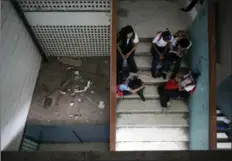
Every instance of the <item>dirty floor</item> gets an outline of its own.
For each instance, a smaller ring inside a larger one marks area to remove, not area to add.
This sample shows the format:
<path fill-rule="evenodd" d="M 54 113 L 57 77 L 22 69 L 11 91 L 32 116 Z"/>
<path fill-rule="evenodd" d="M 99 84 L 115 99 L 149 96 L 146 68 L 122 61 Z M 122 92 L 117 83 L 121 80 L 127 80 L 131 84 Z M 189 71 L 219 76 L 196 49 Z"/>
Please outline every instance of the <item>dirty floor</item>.
<path fill-rule="evenodd" d="M 32 100 L 31 106 L 28 117 L 28 123 L 39 124 L 87 124 L 101 124 L 108 123 L 109 119 L 109 98 L 110 70 L 109 57 L 91 57 L 93 58 L 80 59 L 82 63 L 79 67 L 73 67 L 69 65 L 62 63 L 61 59 L 55 58 L 50 58 L 49 63 L 42 63 L 40 71 Z M 90 80 L 90 86 L 85 92 L 81 92 L 87 85 Z M 102 105 L 98 106 L 100 101 L 104 101 L 100 103 Z"/>

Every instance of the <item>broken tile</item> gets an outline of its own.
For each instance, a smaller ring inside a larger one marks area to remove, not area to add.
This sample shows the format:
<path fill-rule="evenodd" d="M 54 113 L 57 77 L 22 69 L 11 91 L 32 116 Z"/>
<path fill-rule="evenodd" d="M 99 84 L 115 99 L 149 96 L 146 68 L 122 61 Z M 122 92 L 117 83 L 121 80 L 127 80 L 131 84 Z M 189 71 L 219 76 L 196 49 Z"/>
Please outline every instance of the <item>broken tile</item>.
<path fill-rule="evenodd" d="M 79 76 L 79 71 L 75 71 L 74 74 L 77 76 Z"/>
<path fill-rule="evenodd" d="M 94 91 L 90 91 L 91 94 L 96 93 Z"/>
<path fill-rule="evenodd" d="M 64 95 L 68 94 L 64 91 L 60 91 L 62 90 L 58 91 L 63 95 Z"/>
<path fill-rule="evenodd" d="M 45 98 L 44 96 L 43 104 L 43 108 L 47 109 L 49 107 L 52 105 L 52 98 L 46 96 Z"/>
<path fill-rule="evenodd" d="M 105 107 L 105 105 L 103 101 L 99 101 L 98 108 L 100 109 L 104 109 Z"/>
<path fill-rule="evenodd" d="M 70 106 L 73 106 L 75 104 L 72 102 L 71 101 Z"/>
<path fill-rule="evenodd" d="M 61 58 L 60 61 L 64 64 L 72 66 L 74 66 L 78 67 L 82 65 L 82 61 L 80 60 L 68 58 Z"/>

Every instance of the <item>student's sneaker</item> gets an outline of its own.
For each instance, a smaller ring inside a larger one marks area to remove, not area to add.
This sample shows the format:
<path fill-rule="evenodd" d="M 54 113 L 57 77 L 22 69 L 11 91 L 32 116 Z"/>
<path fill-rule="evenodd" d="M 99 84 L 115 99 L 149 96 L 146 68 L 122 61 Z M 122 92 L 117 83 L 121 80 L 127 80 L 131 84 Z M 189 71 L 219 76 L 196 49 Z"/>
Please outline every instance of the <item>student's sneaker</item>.
<path fill-rule="evenodd" d="M 152 72 L 152 76 L 153 78 L 157 78 L 157 74 L 154 72 Z"/>
<path fill-rule="evenodd" d="M 165 79 L 167 78 L 167 76 L 165 72 L 162 73 L 162 78 Z"/>

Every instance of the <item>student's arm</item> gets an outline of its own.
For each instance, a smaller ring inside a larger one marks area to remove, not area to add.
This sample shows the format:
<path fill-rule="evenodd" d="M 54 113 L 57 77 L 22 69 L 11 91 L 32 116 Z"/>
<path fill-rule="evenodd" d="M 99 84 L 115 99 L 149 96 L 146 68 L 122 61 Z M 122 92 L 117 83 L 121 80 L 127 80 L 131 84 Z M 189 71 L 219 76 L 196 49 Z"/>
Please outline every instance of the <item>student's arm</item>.
<path fill-rule="evenodd" d="M 134 45 L 130 52 L 126 54 L 126 58 L 128 58 L 136 49 L 138 45 L 138 43 L 134 44 Z"/>
<path fill-rule="evenodd" d="M 134 94 L 140 90 L 144 88 L 144 86 L 142 86 L 138 88 L 133 90 L 131 88 L 130 91 L 131 92 Z"/>
<path fill-rule="evenodd" d="M 138 45 L 139 41 L 139 39 L 137 33 L 135 33 L 135 37 L 133 41 L 134 45 L 130 52 L 129 51 L 126 55 L 126 58 L 128 58 L 136 49 Z"/>

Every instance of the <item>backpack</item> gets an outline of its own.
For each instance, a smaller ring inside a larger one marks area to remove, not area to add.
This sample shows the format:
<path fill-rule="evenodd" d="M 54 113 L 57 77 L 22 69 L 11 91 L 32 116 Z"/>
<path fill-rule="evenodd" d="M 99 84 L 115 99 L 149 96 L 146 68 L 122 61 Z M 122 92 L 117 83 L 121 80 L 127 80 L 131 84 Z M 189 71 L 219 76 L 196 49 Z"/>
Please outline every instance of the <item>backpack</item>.
<path fill-rule="evenodd" d="M 117 85 L 116 90 L 116 92 L 119 97 L 123 97 L 124 95 L 122 91 L 120 90 L 119 85 Z"/>

